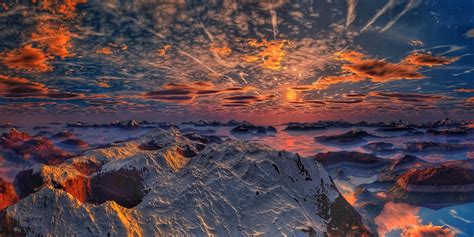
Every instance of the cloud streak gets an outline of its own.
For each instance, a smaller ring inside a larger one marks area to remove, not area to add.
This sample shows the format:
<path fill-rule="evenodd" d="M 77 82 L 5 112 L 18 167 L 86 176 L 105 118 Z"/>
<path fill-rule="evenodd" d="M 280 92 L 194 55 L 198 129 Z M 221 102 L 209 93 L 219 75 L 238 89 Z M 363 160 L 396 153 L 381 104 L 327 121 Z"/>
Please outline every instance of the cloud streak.
<path fill-rule="evenodd" d="M 346 28 L 350 26 L 355 19 L 356 17 L 356 9 L 358 2 L 358 0 L 347 0 L 347 9 L 346 24 Z"/>

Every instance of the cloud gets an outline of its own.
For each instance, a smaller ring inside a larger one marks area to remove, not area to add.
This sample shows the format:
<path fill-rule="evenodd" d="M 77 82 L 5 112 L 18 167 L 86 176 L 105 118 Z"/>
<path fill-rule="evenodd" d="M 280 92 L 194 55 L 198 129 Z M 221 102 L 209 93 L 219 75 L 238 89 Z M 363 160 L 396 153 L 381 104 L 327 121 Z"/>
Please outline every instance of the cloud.
<path fill-rule="evenodd" d="M 224 98 L 224 106 L 244 106 L 253 104 L 258 102 L 262 102 L 267 100 L 273 98 L 273 95 L 240 95 L 238 96 L 232 96 Z"/>
<path fill-rule="evenodd" d="M 11 77 L 0 75 L 0 97 L 11 98 L 40 98 L 63 99 L 67 99 L 78 98 L 82 96 L 82 95 L 74 93 L 70 93 L 60 92 L 53 90 L 48 89 L 45 85 L 35 82 L 31 82 L 26 79 L 17 77 Z"/>
<path fill-rule="evenodd" d="M 37 4 L 38 8 L 42 10 L 48 11 L 55 14 L 58 14 L 63 17 L 67 19 L 73 19 L 76 15 L 76 8 L 78 4 L 83 4 L 88 2 L 88 0 L 68 0 L 64 1 L 60 0 L 32 0 L 33 3 Z"/>
<path fill-rule="evenodd" d="M 326 76 L 321 78 L 309 86 L 298 86 L 300 90 L 317 90 L 326 89 L 333 84 L 348 83 L 354 83 L 363 81 L 368 79 L 374 82 L 383 83 L 398 80 L 418 80 L 426 77 L 418 70 L 422 67 L 429 67 L 445 65 L 452 63 L 460 58 L 456 57 L 451 58 L 442 56 L 437 56 L 429 54 L 414 53 L 408 56 L 399 63 L 392 63 L 382 59 L 371 59 L 366 55 L 356 51 L 344 51 L 336 53 L 336 60 L 344 62 L 341 68 L 343 74 L 338 76 Z"/>
<path fill-rule="evenodd" d="M 329 99 L 331 100 L 326 100 L 324 101 L 328 103 L 339 104 L 354 104 L 361 103 L 365 100 L 359 99 L 347 99 L 343 100 L 339 99 L 340 100 Z"/>
<path fill-rule="evenodd" d="M 381 32 L 383 32 L 387 30 L 391 27 L 404 15 L 411 10 L 419 6 L 422 2 L 421 0 L 409 0 L 407 4 L 405 6 L 403 10 L 403 11 L 398 14 L 387 23 L 380 31 Z"/>
<path fill-rule="evenodd" d="M 224 44 L 225 45 L 220 45 L 216 43 L 211 43 L 209 48 L 211 52 L 215 53 L 218 57 L 223 58 L 227 57 L 228 56 L 232 53 L 232 51 L 228 46 Z"/>
<path fill-rule="evenodd" d="M 440 66 L 450 64 L 458 60 L 460 58 L 458 57 L 453 57 L 451 58 L 443 56 L 435 56 L 431 54 L 414 53 L 409 55 L 404 59 L 405 63 L 418 66 L 423 66 L 427 67 Z"/>
<path fill-rule="evenodd" d="M 430 223 L 431 224 L 425 225 L 421 225 L 415 226 L 404 231 L 403 230 L 402 236 L 405 237 L 427 237 L 431 236 L 442 237 L 454 237 L 455 235 L 454 231 L 448 228 L 447 228 L 440 226 L 435 226 Z"/>
<path fill-rule="evenodd" d="M 98 50 L 97 48 L 96 53 L 100 54 L 111 55 L 112 53 L 111 48 L 109 47 L 104 47 L 99 49 Z"/>
<path fill-rule="evenodd" d="M 257 53 L 250 55 L 245 55 L 242 59 L 243 61 L 251 63 L 259 63 L 262 67 L 273 70 L 282 70 L 281 62 L 285 54 L 284 49 L 283 51 L 284 46 L 288 43 L 286 40 L 276 40 L 268 41 L 264 39 L 261 41 L 253 40 L 249 40 L 248 45 L 259 50 Z"/>
<path fill-rule="evenodd" d="M 402 236 L 407 237 L 437 236 L 454 236 L 455 234 L 452 230 L 438 226 L 434 226 L 431 224 L 426 225 L 422 224 L 422 221 L 418 215 L 419 209 L 418 207 L 414 207 L 404 203 L 399 203 L 387 202 L 384 206 L 382 212 L 373 220 L 377 226 L 377 231 L 380 236 L 384 236 L 388 233 L 394 230 L 402 230 Z"/>
<path fill-rule="evenodd" d="M 354 83 L 366 80 L 366 78 L 360 77 L 356 75 L 352 74 L 344 74 L 346 75 L 334 76 L 328 76 L 322 77 L 317 81 L 310 85 L 302 85 L 290 87 L 290 89 L 294 90 L 295 91 L 306 91 L 321 90 L 329 88 L 331 85 L 351 82 L 349 83 Z"/>
<path fill-rule="evenodd" d="M 151 99 L 166 102 L 172 102 L 184 104 L 189 103 L 198 97 L 208 96 L 213 95 L 225 93 L 234 93 L 238 92 L 242 93 L 254 90 L 254 88 L 250 87 L 232 87 L 220 89 L 217 88 L 212 84 L 205 82 L 195 82 L 188 84 L 182 84 L 170 83 L 163 85 L 160 89 L 142 94 L 140 98 Z M 236 97 L 236 101 L 239 99 Z"/>
<path fill-rule="evenodd" d="M 377 12 L 367 23 L 363 28 L 361 31 L 362 32 L 366 30 L 380 17 L 386 12 L 393 8 L 396 5 L 397 1 L 397 0 L 389 0 L 381 9 L 377 11 Z"/>
<path fill-rule="evenodd" d="M 470 93 L 474 93 L 474 89 L 468 88 L 462 88 L 454 90 L 456 92 Z"/>
<path fill-rule="evenodd" d="M 346 24 L 346 28 L 355 20 L 356 16 L 356 12 L 355 10 L 357 6 L 358 2 L 358 0 L 347 0 L 347 11 Z"/>
<path fill-rule="evenodd" d="M 68 28 L 62 25 L 54 23 L 51 21 L 44 21 L 37 24 L 36 30 L 31 36 L 31 40 L 36 43 L 41 47 L 45 47 L 47 52 L 52 55 L 57 56 L 63 59 L 64 58 L 73 55 L 69 52 L 72 46 L 70 42 L 72 37 L 77 36 L 71 33 Z"/>
<path fill-rule="evenodd" d="M 51 57 L 45 54 L 41 49 L 35 48 L 30 44 L 28 44 L 19 49 L 15 49 L 11 51 L 4 53 L 3 58 L 4 56 L 3 63 L 9 68 L 19 70 L 33 71 L 40 72 L 44 72 L 51 71 L 52 67 L 48 65 L 48 61 Z"/>
<path fill-rule="evenodd" d="M 474 29 L 471 29 L 467 31 L 464 35 L 466 38 L 474 38 Z"/>
<path fill-rule="evenodd" d="M 375 82 L 387 82 L 395 80 L 408 79 L 420 79 L 425 78 L 422 74 L 417 71 L 418 67 L 414 65 L 402 64 L 394 64 L 380 59 L 365 59 L 353 64 L 349 64 L 342 66 L 343 70 L 348 71 L 362 78 L 369 78 Z"/>
<path fill-rule="evenodd" d="M 447 98 L 446 96 L 433 94 L 421 94 L 409 93 L 387 92 L 371 92 L 370 91 L 369 96 L 374 97 L 379 97 L 391 99 L 395 99 L 399 101 L 408 102 L 425 102 L 427 103 L 432 102 L 436 102 Z"/>

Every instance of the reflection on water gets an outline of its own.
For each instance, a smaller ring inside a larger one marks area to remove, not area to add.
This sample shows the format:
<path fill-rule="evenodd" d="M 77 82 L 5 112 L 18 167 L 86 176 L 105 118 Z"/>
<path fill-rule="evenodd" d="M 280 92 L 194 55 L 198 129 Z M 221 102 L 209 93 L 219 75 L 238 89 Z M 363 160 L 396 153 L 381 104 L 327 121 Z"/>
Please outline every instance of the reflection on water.
<path fill-rule="evenodd" d="M 471 211 L 474 210 L 474 203 L 449 207 L 438 210 L 434 210 L 426 208 L 412 206 L 402 203 L 387 202 L 384 206 L 382 211 L 374 220 L 377 227 L 377 231 L 380 236 L 418 236 L 474 236 L 474 213 Z"/>

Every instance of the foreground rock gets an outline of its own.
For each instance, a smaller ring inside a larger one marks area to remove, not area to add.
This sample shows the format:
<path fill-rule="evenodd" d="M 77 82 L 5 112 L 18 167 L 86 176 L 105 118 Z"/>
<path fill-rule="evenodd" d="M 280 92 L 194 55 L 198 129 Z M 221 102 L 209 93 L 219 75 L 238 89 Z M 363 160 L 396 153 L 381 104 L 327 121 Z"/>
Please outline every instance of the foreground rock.
<path fill-rule="evenodd" d="M 7 208 L 1 217 L 16 227 L 17 232 L 29 235 L 62 235 L 66 233 L 71 235 L 86 236 L 92 235 L 101 236 L 211 235 L 225 236 L 258 235 L 278 236 L 286 234 L 292 235 L 321 236 L 327 234 L 334 236 L 369 236 L 360 216 L 339 193 L 327 173 L 315 160 L 301 158 L 296 154 L 274 150 L 262 144 L 228 140 L 220 144 L 212 143 L 201 143 L 206 139 L 197 139 L 194 133 L 193 142 L 172 128 L 171 132 L 156 130 L 139 139 L 85 152 L 83 156 L 73 158 L 58 166 L 40 165 L 30 171 L 31 178 L 22 178 L 28 182 L 14 181 L 17 186 L 23 185 L 21 200 Z M 5 228 L 4 233 L 11 233 L 12 228 Z"/>

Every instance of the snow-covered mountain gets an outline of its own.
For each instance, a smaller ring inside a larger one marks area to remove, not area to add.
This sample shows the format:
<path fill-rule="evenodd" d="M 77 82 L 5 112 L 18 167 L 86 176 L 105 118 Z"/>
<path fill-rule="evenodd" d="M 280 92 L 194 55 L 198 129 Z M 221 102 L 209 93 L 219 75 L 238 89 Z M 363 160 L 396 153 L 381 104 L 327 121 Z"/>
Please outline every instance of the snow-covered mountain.
<path fill-rule="evenodd" d="M 60 236 L 65 234 L 79 236 L 189 236 L 215 235 L 220 236 L 248 236 L 253 235 L 276 236 L 286 235 L 307 236 L 362 236 L 370 234 L 363 224 L 360 216 L 343 198 L 322 166 L 312 158 L 301 158 L 297 154 L 275 150 L 267 146 L 251 142 L 227 140 L 217 143 L 195 134 L 182 134 L 174 129 L 167 131 L 157 129 L 136 140 L 113 144 L 107 147 L 88 151 L 84 154 L 57 165 L 37 164 L 19 173 L 13 184 L 20 200 L 2 212 L 2 234 L 20 233 L 29 236 Z"/>

